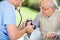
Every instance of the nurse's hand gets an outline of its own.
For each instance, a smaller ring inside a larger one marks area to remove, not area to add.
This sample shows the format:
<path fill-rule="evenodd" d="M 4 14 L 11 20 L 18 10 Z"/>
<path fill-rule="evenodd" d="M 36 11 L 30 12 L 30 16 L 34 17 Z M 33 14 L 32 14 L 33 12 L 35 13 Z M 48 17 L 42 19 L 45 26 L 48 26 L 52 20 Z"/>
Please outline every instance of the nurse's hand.
<path fill-rule="evenodd" d="M 20 30 L 26 27 L 25 24 L 26 26 L 26 21 L 22 22 L 22 24 L 17 28 Z"/>
<path fill-rule="evenodd" d="M 33 25 L 27 25 L 27 29 L 26 33 L 32 34 L 30 33 L 32 33 L 34 29 L 33 30 Z"/>

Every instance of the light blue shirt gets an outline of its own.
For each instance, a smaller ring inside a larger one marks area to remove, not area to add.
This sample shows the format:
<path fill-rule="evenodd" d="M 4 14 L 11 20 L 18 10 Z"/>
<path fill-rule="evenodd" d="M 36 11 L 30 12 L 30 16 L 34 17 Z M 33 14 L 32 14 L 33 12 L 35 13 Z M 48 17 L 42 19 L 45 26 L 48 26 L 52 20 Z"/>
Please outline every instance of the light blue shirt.
<path fill-rule="evenodd" d="M 8 35 L 8 31 L 6 27 L 7 24 L 16 24 L 16 17 L 15 13 L 16 15 L 15 8 L 15 7 L 7 1 L 3 1 L 1 2 L 0 3 L 0 40 L 10 40 Z"/>

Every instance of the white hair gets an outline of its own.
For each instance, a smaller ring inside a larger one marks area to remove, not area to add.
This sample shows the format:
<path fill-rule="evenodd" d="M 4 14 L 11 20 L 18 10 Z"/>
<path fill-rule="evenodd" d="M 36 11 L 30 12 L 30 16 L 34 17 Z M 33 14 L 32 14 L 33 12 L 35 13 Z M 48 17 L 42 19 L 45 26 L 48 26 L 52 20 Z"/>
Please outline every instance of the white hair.
<path fill-rule="evenodd" d="M 55 7 L 53 8 L 57 9 L 57 4 L 55 0 L 52 0 L 48 2 L 47 3 L 49 7 Z M 43 1 L 44 0 L 42 0 L 42 1 Z"/>
<path fill-rule="evenodd" d="M 53 1 L 49 3 L 49 7 L 55 7 L 53 8 L 57 9 L 57 6 L 54 1 Z"/>
<path fill-rule="evenodd" d="M 58 5 L 56 1 L 57 0 L 53 0 L 53 1 L 56 5 L 57 7 Z"/>
<path fill-rule="evenodd" d="M 57 5 L 58 7 L 56 0 L 52 0 L 51 4 L 50 5 L 50 6 L 55 8 L 56 9 L 57 9 Z"/>

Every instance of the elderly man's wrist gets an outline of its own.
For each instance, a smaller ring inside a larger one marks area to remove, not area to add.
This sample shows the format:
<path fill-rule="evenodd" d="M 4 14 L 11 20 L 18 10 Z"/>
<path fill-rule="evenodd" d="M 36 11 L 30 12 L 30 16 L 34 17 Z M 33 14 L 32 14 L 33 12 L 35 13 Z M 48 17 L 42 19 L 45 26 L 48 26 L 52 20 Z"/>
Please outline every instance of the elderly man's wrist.
<path fill-rule="evenodd" d="M 56 38 L 57 39 L 59 39 L 59 35 L 57 33 Z"/>

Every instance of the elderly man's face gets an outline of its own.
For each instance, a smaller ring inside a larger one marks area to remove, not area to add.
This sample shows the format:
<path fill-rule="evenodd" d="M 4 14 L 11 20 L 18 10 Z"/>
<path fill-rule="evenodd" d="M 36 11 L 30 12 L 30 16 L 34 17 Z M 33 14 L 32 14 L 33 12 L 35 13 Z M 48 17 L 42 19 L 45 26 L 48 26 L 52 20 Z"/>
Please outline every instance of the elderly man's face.
<path fill-rule="evenodd" d="M 51 8 L 47 6 L 41 6 L 40 8 L 42 13 L 45 15 L 49 15 L 52 9 L 53 8 Z"/>
<path fill-rule="evenodd" d="M 42 13 L 44 14 L 42 15 L 48 16 L 52 15 L 50 14 L 52 10 L 52 7 L 49 7 L 49 0 L 48 2 L 45 0 L 41 3 L 41 4 L 40 8 Z"/>

